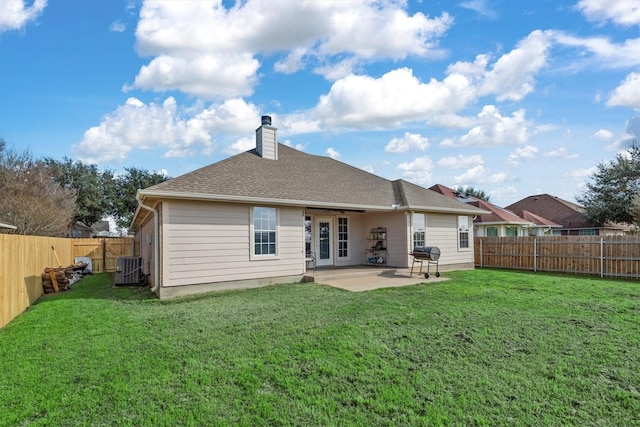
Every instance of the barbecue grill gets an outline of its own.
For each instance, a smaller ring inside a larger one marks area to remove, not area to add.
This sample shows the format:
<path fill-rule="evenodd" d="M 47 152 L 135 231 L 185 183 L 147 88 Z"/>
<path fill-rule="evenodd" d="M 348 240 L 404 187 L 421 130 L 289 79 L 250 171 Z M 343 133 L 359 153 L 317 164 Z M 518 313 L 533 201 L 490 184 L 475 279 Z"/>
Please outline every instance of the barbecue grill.
<path fill-rule="evenodd" d="M 423 261 L 427 261 L 427 270 L 424 274 L 424 276 L 427 280 L 430 276 L 429 272 L 431 263 L 436 264 L 436 277 L 440 277 L 438 261 L 441 253 L 439 247 L 433 247 L 417 246 L 410 255 L 414 258 L 413 259 L 411 270 L 411 276 L 413 273 L 414 265 L 416 262 L 420 263 L 420 269 L 418 274 L 422 274 Z"/>

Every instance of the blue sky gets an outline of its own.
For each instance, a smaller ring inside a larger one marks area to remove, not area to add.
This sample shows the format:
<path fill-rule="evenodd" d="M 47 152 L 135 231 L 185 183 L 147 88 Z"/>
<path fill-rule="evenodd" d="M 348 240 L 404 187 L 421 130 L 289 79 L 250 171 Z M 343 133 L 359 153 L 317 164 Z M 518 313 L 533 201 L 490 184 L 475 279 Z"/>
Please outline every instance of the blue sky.
<path fill-rule="evenodd" d="M 636 0 L 465 0 L 461 1 L 327 0 L 162 1 L 2 0 L 0 7 L 0 136 L 16 149 L 29 148 L 35 157 L 72 158 L 118 171 L 133 165 L 177 176 L 254 147 L 254 133 L 263 114 L 271 115 L 280 141 L 312 154 L 328 156 L 390 179 L 402 178 L 427 187 L 437 183 L 452 187 L 470 185 L 487 191 L 497 205 L 507 205 L 531 194 L 548 193 L 570 200 L 582 193 L 585 181 L 599 162 L 611 160 L 640 135 L 640 2 Z"/>

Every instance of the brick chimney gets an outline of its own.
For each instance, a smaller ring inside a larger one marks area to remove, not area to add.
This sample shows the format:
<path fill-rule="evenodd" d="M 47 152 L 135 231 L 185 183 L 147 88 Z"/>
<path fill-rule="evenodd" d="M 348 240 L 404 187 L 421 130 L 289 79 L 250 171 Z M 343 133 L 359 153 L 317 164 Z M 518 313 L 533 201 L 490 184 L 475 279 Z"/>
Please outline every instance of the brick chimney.
<path fill-rule="evenodd" d="M 261 117 L 262 124 L 256 131 L 256 151 L 261 157 L 266 159 L 277 160 L 278 156 L 278 151 L 276 135 L 276 128 L 271 126 L 271 116 L 266 115 Z"/>

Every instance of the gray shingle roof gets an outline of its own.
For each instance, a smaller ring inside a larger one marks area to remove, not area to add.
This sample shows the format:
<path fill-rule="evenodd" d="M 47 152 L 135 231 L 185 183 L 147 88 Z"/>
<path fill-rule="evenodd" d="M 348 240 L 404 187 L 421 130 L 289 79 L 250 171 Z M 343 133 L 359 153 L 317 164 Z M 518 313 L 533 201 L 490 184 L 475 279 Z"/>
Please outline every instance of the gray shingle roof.
<path fill-rule="evenodd" d="M 278 143 L 278 160 L 262 159 L 254 149 L 234 156 L 140 191 L 140 195 L 152 197 L 192 198 L 237 200 L 269 200 L 313 207 L 339 206 L 345 208 L 351 206 L 355 209 L 392 209 L 393 205 L 442 211 L 476 213 L 474 208 L 403 180 L 392 181 L 327 157 L 308 154 Z"/>

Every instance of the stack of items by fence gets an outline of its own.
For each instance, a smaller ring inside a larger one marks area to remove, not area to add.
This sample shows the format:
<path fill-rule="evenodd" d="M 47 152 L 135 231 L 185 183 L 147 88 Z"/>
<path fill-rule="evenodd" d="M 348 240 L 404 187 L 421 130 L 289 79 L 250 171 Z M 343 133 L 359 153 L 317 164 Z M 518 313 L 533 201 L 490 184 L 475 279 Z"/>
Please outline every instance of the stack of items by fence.
<path fill-rule="evenodd" d="M 72 285 L 83 277 L 87 270 L 88 263 L 77 263 L 66 267 L 53 268 L 49 267 L 45 268 L 41 275 L 44 294 L 55 293 L 69 290 Z"/>

